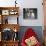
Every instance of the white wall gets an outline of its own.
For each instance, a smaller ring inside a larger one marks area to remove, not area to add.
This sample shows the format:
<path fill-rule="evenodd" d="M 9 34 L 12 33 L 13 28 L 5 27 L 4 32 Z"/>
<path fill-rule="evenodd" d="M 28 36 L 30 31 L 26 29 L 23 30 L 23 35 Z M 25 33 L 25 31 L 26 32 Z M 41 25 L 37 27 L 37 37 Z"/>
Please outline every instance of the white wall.
<path fill-rule="evenodd" d="M 43 26 L 43 9 L 42 4 L 42 0 L 24 0 L 24 2 L 25 3 L 21 4 L 20 11 L 20 21 L 21 25 L 23 25 L 26 26 L 24 25 L 29 26 Z M 25 8 L 37 8 L 38 10 L 38 18 L 39 19 L 33 20 L 29 19 L 31 20 L 26 20 L 22 19 L 23 17 L 23 10 L 22 9 Z"/>
<path fill-rule="evenodd" d="M 42 4 L 42 0 L 17 0 L 18 4 L 19 8 L 20 6 L 19 11 L 19 24 L 22 26 L 43 26 L 43 9 Z M 32 19 L 28 20 L 24 20 L 23 17 L 23 8 L 37 8 L 38 10 L 38 19 L 34 20 L 30 20 Z M 10 6 L 15 6 L 15 5 L 14 1 L 16 0 L 0 0 L 0 6 L 4 7 L 5 5 L 5 7 Z"/>

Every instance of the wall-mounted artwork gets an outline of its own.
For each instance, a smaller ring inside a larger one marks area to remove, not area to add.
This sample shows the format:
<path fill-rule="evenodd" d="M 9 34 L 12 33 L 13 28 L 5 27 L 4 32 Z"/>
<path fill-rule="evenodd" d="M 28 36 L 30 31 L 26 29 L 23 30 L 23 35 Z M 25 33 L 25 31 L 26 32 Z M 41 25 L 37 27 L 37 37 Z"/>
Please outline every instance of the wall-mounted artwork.
<path fill-rule="evenodd" d="M 38 17 L 37 12 L 37 8 L 23 8 L 23 18 L 26 19 L 37 19 L 37 15 Z"/>

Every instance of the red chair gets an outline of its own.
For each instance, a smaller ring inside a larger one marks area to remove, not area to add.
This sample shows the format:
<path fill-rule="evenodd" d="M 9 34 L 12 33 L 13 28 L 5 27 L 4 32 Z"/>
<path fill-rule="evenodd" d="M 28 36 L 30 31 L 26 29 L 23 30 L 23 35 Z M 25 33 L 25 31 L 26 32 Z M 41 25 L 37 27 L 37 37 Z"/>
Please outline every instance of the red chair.
<path fill-rule="evenodd" d="M 24 37 L 22 39 L 21 46 L 27 46 L 25 42 L 25 40 L 33 36 L 37 39 L 37 36 L 35 32 L 34 32 L 32 28 L 28 28 L 24 35 Z M 38 41 L 36 45 L 34 46 L 41 46 L 40 42 L 37 40 Z"/>

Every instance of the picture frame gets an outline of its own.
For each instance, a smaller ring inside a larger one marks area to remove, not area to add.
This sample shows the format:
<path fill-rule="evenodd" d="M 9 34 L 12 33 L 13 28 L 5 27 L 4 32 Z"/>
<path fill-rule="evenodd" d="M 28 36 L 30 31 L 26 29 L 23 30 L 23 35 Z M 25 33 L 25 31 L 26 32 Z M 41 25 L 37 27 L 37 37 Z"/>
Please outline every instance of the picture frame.
<path fill-rule="evenodd" d="M 23 18 L 26 19 L 37 19 L 37 15 L 38 17 L 37 12 L 37 8 L 23 8 Z"/>
<path fill-rule="evenodd" d="M 2 10 L 2 15 L 9 15 L 9 10 Z"/>

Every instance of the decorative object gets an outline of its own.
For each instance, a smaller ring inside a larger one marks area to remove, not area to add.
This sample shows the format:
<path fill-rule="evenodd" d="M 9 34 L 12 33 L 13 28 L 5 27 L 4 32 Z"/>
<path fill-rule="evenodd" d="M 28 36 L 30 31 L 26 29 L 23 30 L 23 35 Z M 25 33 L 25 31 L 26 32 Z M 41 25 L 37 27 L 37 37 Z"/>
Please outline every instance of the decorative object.
<path fill-rule="evenodd" d="M 13 40 L 13 41 L 18 40 L 18 32 L 15 32 L 9 28 L 5 28 L 2 33 L 2 40 L 6 41 Z"/>
<path fill-rule="evenodd" d="M 8 24 L 8 19 L 9 18 L 5 19 L 5 24 Z"/>
<path fill-rule="evenodd" d="M 18 32 L 14 32 L 13 40 L 16 41 L 14 40 L 18 40 Z"/>
<path fill-rule="evenodd" d="M 9 14 L 12 15 L 16 15 L 18 12 L 14 10 L 10 10 Z"/>
<path fill-rule="evenodd" d="M 5 41 L 12 40 L 12 30 L 8 28 L 6 28 L 3 30 L 2 39 L 3 40 Z"/>
<path fill-rule="evenodd" d="M 16 1 L 18 0 L 15 0 L 15 8 L 17 3 Z"/>
<path fill-rule="evenodd" d="M 8 24 L 8 16 L 4 16 L 3 14 L 2 23 L 4 24 Z"/>
<path fill-rule="evenodd" d="M 9 15 L 9 10 L 2 10 L 2 15 Z"/>
<path fill-rule="evenodd" d="M 16 28 L 15 27 L 14 32 L 17 32 Z"/>
<path fill-rule="evenodd" d="M 26 19 L 37 19 L 37 8 L 23 8 L 23 18 Z"/>

